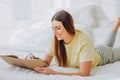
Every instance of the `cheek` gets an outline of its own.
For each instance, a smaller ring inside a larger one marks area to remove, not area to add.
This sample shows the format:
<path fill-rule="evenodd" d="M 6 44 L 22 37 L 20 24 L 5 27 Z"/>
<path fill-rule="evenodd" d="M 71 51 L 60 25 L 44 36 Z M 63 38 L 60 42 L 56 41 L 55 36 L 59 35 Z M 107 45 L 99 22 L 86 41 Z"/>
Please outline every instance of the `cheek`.
<path fill-rule="evenodd" d="M 64 30 L 60 30 L 59 33 L 62 37 L 63 36 L 65 32 Z"/>
<path fill-rule="evenodd" d="M 58 30 L 54 33 L 57 35 L 61 36 L 61 37 L 65 34 L 65 30 L 63 29 L 59 29 L 61 30 Z"/>
<path fill-rule="evenodd" d="M 56 33 L 58 34 L 62 34 L 63 32 L 62 28 L 61 30 L 57 30 Z"/>
<path fill-rule="evenodd" d="M 60 35 L 61 34 L 65 32 L 62 30 L 59 31 Z"/>
<path fill-rule="evenodd" d="M 64 30 L 60 32 L 60 37 L 63 38 L 65 37 L 66 33 Z"/>

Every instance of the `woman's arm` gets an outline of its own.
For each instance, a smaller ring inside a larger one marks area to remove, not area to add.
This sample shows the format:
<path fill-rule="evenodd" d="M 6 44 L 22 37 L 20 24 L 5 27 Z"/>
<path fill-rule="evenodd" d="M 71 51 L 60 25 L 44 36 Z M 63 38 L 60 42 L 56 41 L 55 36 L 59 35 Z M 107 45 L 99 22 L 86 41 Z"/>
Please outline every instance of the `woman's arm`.
<path fill-rule="evenodd" d="M 80 71 L 79 71 L 75 73 L 68 73 L 56 72 L 56 74 L 67 75 L 71 75 L 69 76 L 74 75 L 85 76 L 89 76 L 90 75 L 91 67 L 92 62 L 90 61 L 86 61 L 88 62 L 81 62 L 80 65 Z"/>
<path fill-rule="evenodd" d="M 53 56 L 51 56 L 47 54 L 46 54 L 43 60 L 45 62 L 49 65 L 51 62 L 53 58 Z"/>
<path fill-rule="evenodd" d="M 61 72 L 55 71 L 49 68 L 41 68 L 37 67 L 33 69 L 39 73 L 46 74 L 52 74 L 56 75 L 54 74 L 65 75 L 70 75 L 68 76 L 74 75 L 85 76 L 89 76 L 90 74 L 91 69 L 92 61 L 88 61 L 84 62 L 81 62 L 80 65 L 80 70 L 78 72 L 70 73 Z"/>

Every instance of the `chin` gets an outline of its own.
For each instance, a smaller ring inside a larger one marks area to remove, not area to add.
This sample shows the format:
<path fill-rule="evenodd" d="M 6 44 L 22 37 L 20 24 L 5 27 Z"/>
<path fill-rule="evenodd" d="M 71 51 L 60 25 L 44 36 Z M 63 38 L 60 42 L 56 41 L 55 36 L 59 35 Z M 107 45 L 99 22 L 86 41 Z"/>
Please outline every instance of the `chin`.
<path fill-rule="evenodd" d="M 61 42 L 62 38 L 57 38 L 59 42 L 60 40 Z"/>

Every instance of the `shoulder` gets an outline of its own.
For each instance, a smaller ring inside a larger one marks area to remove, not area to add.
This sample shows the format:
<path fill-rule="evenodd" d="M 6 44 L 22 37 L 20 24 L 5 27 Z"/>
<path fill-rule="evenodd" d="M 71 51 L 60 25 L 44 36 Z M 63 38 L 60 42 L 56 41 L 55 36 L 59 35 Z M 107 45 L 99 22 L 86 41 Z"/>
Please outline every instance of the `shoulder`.
<path fill-rule="evenodd" d="M 81 39 L 79 40 L 84 39 L 89 39 L 88 35 L 83 32 L 82 31 L 77 29 L 75 32 L 77 33 L 75 35 L 79 38 Z"/>
<path fill-rule="evenodd" d="M 77 39 L 80 43 L 94 43 L 92 41 L 87 34 L 86 34 L 80 30 L 76 30 L 76 34 L 75 35 Z"/>

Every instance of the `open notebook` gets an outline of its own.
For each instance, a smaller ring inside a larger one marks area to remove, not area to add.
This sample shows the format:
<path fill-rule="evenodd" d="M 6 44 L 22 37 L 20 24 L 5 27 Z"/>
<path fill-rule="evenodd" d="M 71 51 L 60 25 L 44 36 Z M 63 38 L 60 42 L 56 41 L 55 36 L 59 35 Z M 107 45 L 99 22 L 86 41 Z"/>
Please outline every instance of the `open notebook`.
<path fill-rule="evenodd" d="M 49 65 L 43 61 L 43 60 L 39 58 L 40 59 L 21 59 L 14 55 L 0 55 L 1 58 L 6 62 L 11 65 L 21 67 L 30 69 L 34 69 L 34 67 L 46 67 Z"/>

